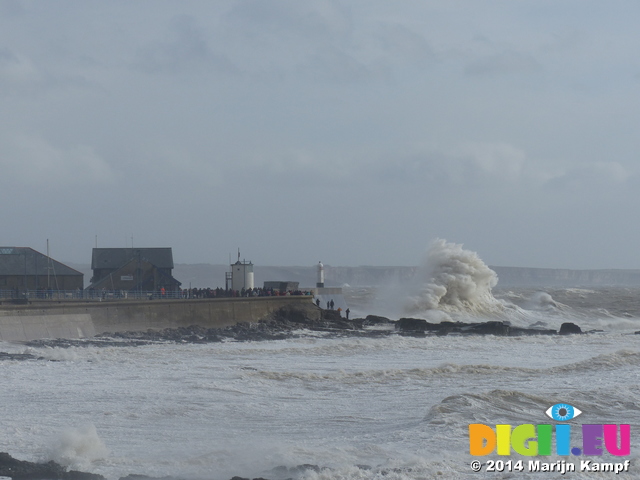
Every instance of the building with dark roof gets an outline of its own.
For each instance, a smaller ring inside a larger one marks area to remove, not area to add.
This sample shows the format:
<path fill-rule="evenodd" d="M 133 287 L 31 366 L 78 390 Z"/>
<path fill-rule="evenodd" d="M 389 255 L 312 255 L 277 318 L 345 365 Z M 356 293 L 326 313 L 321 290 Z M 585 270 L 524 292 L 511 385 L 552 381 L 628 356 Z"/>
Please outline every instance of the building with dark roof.
<path fill-rule="evenodd" d="M 61 290 L 74 291 L 78 289 L 83 290 L 84 275 L 80 272 L 49 257 L 29 247 L 0 247 L 0 291 L 20 292 L 22 296 L 26 290 Z"/>
<path fill-rule="evenodd" d="M 179 290 L 181 283 L 172 276 L 172 270 L 174 266 L 171 248 L 94 248 L 92 254 L 92 262 L 91 266 L 93 273 L 89 289 L 132 292 L 157 292 L 164 288 L 168 292 L 174 292 Z"/>

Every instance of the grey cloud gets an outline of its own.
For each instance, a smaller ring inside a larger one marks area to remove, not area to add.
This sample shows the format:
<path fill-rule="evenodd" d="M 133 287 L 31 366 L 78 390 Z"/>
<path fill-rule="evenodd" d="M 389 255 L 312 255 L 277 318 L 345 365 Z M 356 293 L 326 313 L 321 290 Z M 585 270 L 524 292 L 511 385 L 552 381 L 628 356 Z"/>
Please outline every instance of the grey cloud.
<path fill-rule="evenodd" d="M 206 36 L 196 20 L 189 16 L 182 15 L 174 18 L 168 29 L 168 39 L 159 40 L 154 43 L 145 46 L 139 49 L 136 60 L 137 66 L 149 73 L 172 73 L 207 72 L 229 74 L 238 74 L 238 69 L 228 57 L 211 49 Z"/>
<path fill-rule="evenodd" d="M 294 37 L 305 43 L 321 40 L 334 41 L 343 38 L 349 34 L 352 28 L 352 22 L 348 10 L 339 2 L 328 0 L 324 0 L 313 2 L 302 2 L 295 0 L 286 0 L 274 2 L 257 0 L 242 0 L 235 3 L 233 7 L 226 16 L 230 28 L 239 29 L 248 37 L 252 37 L 260 41 L 275 37 L 282 38 Z"/>
<path fill-rule="evenodd" d="M 296 68 L 297 72 L 303 74 L 314 81 L 345 83 L 355 83 L 368 80 L 375 76 L 373 71 L 353 56 L 337 48 L 329 47 L 310 55 L 305 62 L 300 65 Z"/>
<path fill-rule="evenodd" d="M 378 52 L 385 52 L 385 61 L 395 64 L 399 63 L 404 64 L 408 64 L 416 68 L 430 65 L 438 59 L 433 49 L 424 36 L 405 26 L 400 24 L 383 23 L 372 33 L 375 43 L 375 50 Z"/>
<path fill-rule="evenodd" d="M 351 12 L 341 2 L 327 1 L 305 2 L 288 1 L 282 2 L 265 2 L 257 0 L 245 0 L 236 4 L 224 18 L 223 27 L 229 46 L 225 51 L 234 53 L 240 60 L 243 70 L 262 75 L 268 73 L 277 77 L 276 71 L 282 76 L 307 81 L 337 83 L 354 83 L 376 79 L 394 78 L 394 70 L 408 68 L 414 72 L 435 61 L 436 57 L 430 45 L 421 34 L 399 23 L 382 22 L 371 25 L 357 25 L 353 22 Z"/>
<path fill-rule="evenodd" d="M 526 160 L 526 153 L 521 149 L 505 143 L 469 143 L 457 147 L 450 153 L 455 157 L 461 159 L 474 168 L 477 172 L 487 176 L 509 181 L 518 181 L 523 176 Z"/>
<path fill-rule="evenodd" d="M 532 55 L 513 51 L 506 51 L 499 53 L 479 58 L 468 64 L 465 68 L 465 73 L 472 75 L 496 75 L 516 73 L 533 73 L 541 70 L 542 68 L 540 64 Z"/>
<path fill-rule="evenodd" d="M 453 148 L 438 150 L 393 158 L 383 158 L 373 170 L 377 179 L 382 182 L 393 181 L 408 184 L 417 183 L 428 184 L 435 188 L 479 188 L 491 185 L 500 185 L 510 188 L 515 185 L 529 182 L 525 175 L 526 153 L 522 150 L 507 144 L 493 143 L 483 143 L 481 144 L 466 144 Z"/>
<path fill-rule="evenodd" d="M 441 156 L 419 155 L 412 155 L 403 157 L 388 159 L 371 169 L 371 172 L 378 182 L 383 183 L 392 183 L 408 185 L 415 184 L 419 184 L 424 185 L 429 188 L 439 188 L 447 185 L 449 186 L 458 181 L 458 165 Z"/>
<path fill-rule="evenodd" d="M 91 147 L 79 144 L 68 148 L 61 148 L 53 145 L 43 138 L 35 135 L 19 134 L 4 132 L 0 137 L 0 166 L 3 172 L 0 182 L 4 187 L 21 188 L 25 186 L 34 187 L 41 187 L 54 190 L 68 186 L 106 184 L 111 183 L 115 178 L 114 174 L 107 162 L 98 156 Z"/>
<path fill-rule="evenodd" d="M 329 0 L 306 2 L 287 0 L 279 2 L 266 2 L 258 0 L 245 0 L 235 3 L 233 8 L 221 19 L 221 31 L 224 36 L 219 38 L 227 44 L 225 52 L 233 52 L 242 70 L 251 73 L 255 78 L 274 79 L 290 79 L 296 81 L 347 82 L 365 79 L 371 76 L 371 72 L 363 59 L 359 58 L 354 43 L 355 32 L 349 9 L 341 2 Z"/>
<path fill-rule="evenodd" d="M 587 163 L 570 168 L 550 179 L 546 184 L 546 188 L 561 193 L 566 193 L 584 190 L 589 191 L 599 192 L 603 189 L 618 188 L 625 185 L 634 177 L 635 174 L 618 162 L 587 162 Z"/>

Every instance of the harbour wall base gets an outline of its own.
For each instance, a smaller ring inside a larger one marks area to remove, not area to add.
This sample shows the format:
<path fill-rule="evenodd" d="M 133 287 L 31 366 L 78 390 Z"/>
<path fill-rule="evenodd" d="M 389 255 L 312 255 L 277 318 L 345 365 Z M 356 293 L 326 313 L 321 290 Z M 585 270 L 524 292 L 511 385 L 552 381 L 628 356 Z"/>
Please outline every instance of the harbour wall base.
<path fill-rule="evenodd" d="M 232 325 L 242 322 L 257 322 L 268 317 L 271 313 L 287 305 L 306 305 L 312 312 L 315 307 L 310 296 L 285 296 L 278 297 L 166 300 L 136 300 L 97 302 L 34 303 L 27 305 L 0 305 L 0 340 L 14 342 L 27 341 L 48 338 L 59 338 L 74 339 L 91 337 L 99 334 L 132 331 L 158 330 L 196 325 L 208 328 L 218 328 Z"/>

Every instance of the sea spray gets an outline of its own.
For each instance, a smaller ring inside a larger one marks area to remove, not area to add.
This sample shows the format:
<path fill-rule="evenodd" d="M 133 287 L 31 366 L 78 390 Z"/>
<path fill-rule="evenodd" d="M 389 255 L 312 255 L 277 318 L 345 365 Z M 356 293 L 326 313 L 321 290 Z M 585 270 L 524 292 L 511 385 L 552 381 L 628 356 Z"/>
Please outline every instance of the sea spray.
<path fill-rule="evenodd" d="M 87 424 L 77 428 L 67 428 L 53 442 L 51 450 L 51 459 L 64 466 L 80 469 L 87 468 L 93 462 L 105 458 L 109 453 L 109 451 L 104 443 L 99 437 L 95 426 L 91 424 Z"/>
<path fill-rule="evenodd" d="M 418 292 L 407 299 L 405 309 L 407 313 L 416 314 L 425 314 L 436 310 L 449 313 L 461 313 L 490 315 L 504 311 L 504 305 L 492 295 L 492 289 L 498 282 L 497 274 L 486 265 L 475 252 L 463 249 L 461 244 L 450 243 L 442 239 L 436 239 L 431 244 L 427 253 L 424 265 L 419 271 L 419 276 L 417 284 Z"/>

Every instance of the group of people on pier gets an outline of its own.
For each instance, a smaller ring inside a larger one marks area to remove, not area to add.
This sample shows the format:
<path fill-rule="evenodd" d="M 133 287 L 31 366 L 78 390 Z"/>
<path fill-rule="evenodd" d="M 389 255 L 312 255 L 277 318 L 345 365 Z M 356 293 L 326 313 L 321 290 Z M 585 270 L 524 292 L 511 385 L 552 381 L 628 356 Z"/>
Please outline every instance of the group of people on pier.
<path fill-rule="evenodd" d="M 284 292 L 271 288 L 261 288 L 255 287 L 251 289 L 242 288 L 241 290 L 227 290 L 218 287 L 214 289 L 210 288 L 194 288 L 182 290 L 183 298 L 217 298 L 240 297 L 259 297 L 280 296 L 303 295 L 311 295 L 311 292 L 304 290 L 289 290 Z"/>

